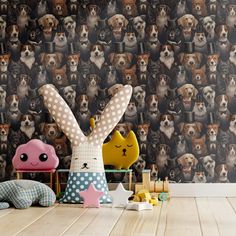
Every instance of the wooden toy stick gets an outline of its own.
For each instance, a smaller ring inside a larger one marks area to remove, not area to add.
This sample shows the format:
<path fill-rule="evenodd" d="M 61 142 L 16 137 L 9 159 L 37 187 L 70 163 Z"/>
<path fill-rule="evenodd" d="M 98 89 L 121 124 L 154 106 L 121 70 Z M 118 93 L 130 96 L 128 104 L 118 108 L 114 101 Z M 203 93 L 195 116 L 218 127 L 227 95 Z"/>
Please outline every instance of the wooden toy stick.
<path fill-rule="evenodd" d="M 143 181 L 143 185 L 144 189 L 148 190 L 149 192 L 150 186 L 150 170 L 143 170 L 142 177 Z"/>

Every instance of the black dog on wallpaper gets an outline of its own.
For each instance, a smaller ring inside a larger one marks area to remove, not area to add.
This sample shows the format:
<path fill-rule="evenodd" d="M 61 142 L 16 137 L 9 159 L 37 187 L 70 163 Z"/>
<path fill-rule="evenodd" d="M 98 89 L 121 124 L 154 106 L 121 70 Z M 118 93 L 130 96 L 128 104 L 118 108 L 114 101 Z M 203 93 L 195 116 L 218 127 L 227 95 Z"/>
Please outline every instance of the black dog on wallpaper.
<path fill-rule="evenodd" d="M 48 114 L 36 89 L 47 83 L 53 83 L 72 109 L 78 121 L 83 127 L 84 132 L 90 133 L 89 118 L 94 117 L 97 121 L 109 98 L 115 94 L 122 84 L 131 84 L 133 88 L 133 96 L 125 114 L 116 129 L 125 135 L 132 128 L 140 140 L 142 159 L 153 173 L 159 173 L 159 177 L 169 176 L 172 182 L 199 182 L 198 173 L 205 173 L 206 182 L 234 182 L 236 158 L 235 152 L 236 132 L 235 112 L 236 92 L 236 49 L 235 45 L 236 3 L 232 0 L 216 1 L 195 0 L 191 1 L 157 0 L 111 0 L 107 1 L 89 0 L 78 1 L 66 0 L 21 1 L 20 0 L 0 1 L 0 114 L 2 118 L 0 126 L 0 145 L 3 155 L 1 160 L 4 164 L 0 174 L 2 180 L 14 177 L 11 161 L 17 147 L 31 138 L 38 138 L 57 147 L 65 137 L 55 122 Z M 62 166 L 70 161 L 70 145 L 67 139 L 62 151 L 58 152 Z M 222 176 L 227 168 L 230 177 Z M 211 160 L 214 165 L 210 165 Z"/>

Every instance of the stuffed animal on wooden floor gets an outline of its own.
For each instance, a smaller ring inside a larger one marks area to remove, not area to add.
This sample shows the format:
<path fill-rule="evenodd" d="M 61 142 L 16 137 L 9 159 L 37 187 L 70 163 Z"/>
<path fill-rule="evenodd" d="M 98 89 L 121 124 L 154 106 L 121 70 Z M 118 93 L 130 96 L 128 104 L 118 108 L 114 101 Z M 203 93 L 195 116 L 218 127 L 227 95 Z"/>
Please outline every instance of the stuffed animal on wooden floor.
<path fill-rule="evenodd" d="M 108 203 L 112 201 L 111 197 L 109 196 L 107 182 L 105 176 L 102 154 L 102 145 L 105 139 L 122 117 L 126 109 L 132 94 L 132 87 L 129 85 L 122 86 L 112 98 L 105 108 L 100 118 L 95 127 L 89 136 L 85 136 L 79 126 L 72 112 L 69 107 L 59 94 L 53 85 L 48 84 L 43 86 L 39 89 L 39 93 L 43 96 L 45 105 L 46 106 L 56 122 L 72 143 L 72 157 L 69 176 L 65 193 L 60 202 L 67 203 L 82 203 L 83 199 L 78 192 L 85 191 L 92 182 L 97 190 L 103 191 L 104 195 L 100 198 L 100 203 Z"/>
<path fill-rule="evenodd" d="M 0 183 L 0 210 L 5 209 L 9 207 L 12 205 L 16 208 L 20 209 L 24 209 L 36 204 L 47 207 L 51 206 L 55 203 L 56 199 L 56 197 L 52 189 L 50 188 L 46 185 L 42 183 L 30 180 L 10 180 L 12 181 L 7 181 Z"/>

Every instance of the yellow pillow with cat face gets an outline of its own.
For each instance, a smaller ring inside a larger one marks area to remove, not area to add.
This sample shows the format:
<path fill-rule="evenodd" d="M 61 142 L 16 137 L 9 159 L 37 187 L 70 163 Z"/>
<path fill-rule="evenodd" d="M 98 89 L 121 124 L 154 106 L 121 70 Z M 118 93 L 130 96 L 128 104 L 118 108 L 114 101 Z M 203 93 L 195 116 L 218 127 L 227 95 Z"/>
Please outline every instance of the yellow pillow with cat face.
<path fill-rule="evenodd" d="M 113 135 L 111 140 L 108 142 L 103 144 L 102 150 L 103 156 L 104 165 L 111 165 L 115 167 L 115 169 L 129 169 L 132 164 L 138 159 L 139 153 L 139 147 L 137 139 L 134 132 L 130 131 L 126 138 L 125 138 L 121 135 L 119 131 L 115 131 Z"/>

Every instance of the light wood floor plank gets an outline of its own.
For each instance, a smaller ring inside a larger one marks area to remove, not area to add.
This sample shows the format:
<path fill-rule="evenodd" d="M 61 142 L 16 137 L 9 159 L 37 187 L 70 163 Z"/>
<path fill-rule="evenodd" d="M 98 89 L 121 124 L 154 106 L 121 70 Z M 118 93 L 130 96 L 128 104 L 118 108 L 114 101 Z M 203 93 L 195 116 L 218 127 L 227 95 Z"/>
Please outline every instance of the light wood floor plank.
<path fill-rule="evenodd" d="M 34 236 L 51 235 L 55 236 L 60 235 L 70 226 L 84 213 L 88 210 L 80 207 L 82 206 L 76 205 L 62 205 L 60 204 L 52 210 L 47 214 L 36 221 L 30 225 L 25 229 L 18 234 L 16 235 L 29 236 Z"/>
<path fill-rule="evenodd" d="M 211 199 L 205 198 L 197 198 L 196 201 L 199 217 L 202 231 L 202 232 L 204 236 L 214 235 L 215 236 L 219 236 L 218 226 L 214 215 L 210 208 L 209 203 L 210 200 L 211 202 Z"/>
<path fill-rule="evenodd" d="M 234 210 L 231 205 L 226 198 L 212 198 L 208 199 L 209 206 L 209 210 L 213 213 L 217 223 L 219 232 L 220 235 L 235 236 L 236 234 L 236 215 Z"/>
<path fill-rule="evenodd" d="M 169 202 L 165 202 L 155 207 L 153 211 L 143 211 L 139 212 L 133 211 L 126 211 L 122 209 L 105 206 L 99 209 L 84 209 L 79 205 L 56 205 L 50 208 L 32 207 L 26 210 L 17 210 L 13 208 L 0 211 L 0 236 L 16 235 L 31 236 L 53 235 L 74 236 L 78 235 L 85 236 L 100 235 L 105 236 L 109 235 L 114 236 L 147 236 L 151 235 L 164 236 L 174 236 L 178 235 L 185 236 L 232 236 L 236 236 L 236 198 L 177 198 L 172 198 Z"/>
<path fill-rule="evenodd" d="M 236 198 L 227 198 L 228 201 L 236 213 Z"/>
<path fill-rule="evenodd" d="M 167 209 L 169 202 L 170 201 L 166 201 L 162 203 L 161 210 L 159 218 L 159 220 L 156 233 L 157 236 L 164 236 L 165 234 L 166 225 L 167 215 Z"/>
<path fill-rule="evenodd" d="M 202 235 L 198 217 L 197 207 L 196 206 L 195 199 L 193 198 L 172 198 L 169 202 L 167 208 L 167 219 L 165 232 L 165 236 L 174 236 L 178 235 L 185 236 L 198 236 Z"/>
<path fill-rule="evenodd" d="M 109 235 L 112 229 L 118 220 L 121 215 L 124 209 L 120 208 L 103 207 L 99 209 L 90 209 L 77 220 L 63 235 L 66 236 L 74 236 L 78 235 L 85 236 L 99 235 L 104 236 Z"/>
<path fill-rule="evenodd" d="M 0 210 L 0 218 L 7 215 L 8 214 L 13 211 L 14 211 L 14 208 L 7 208 L 9 209 Z"/>
<path fill-rule="evenodd" d="M 119 220 L 113 229 L 110 235 L 113 236 L 133 236 L 131 235 L 140 236 L 150 236 L 155 235 L 159 218 L 161 208 L 161 204 L 158 204 L 160 205 L 153 207 L 155 208 L 151 211 L 148 210 L 139 212 L 135 211 L 124 211 Z"/>
<path fill-rule="evenodd" d="M 19 210 L 15 209 L 8 214 L 0 218 L 0 235 L 9 236 L 15 235 L 18 232 L 26 227 L 30 224 L 44 215 L 53 209 L 54 207 L 49 208 L 37 207 L 29 207 L 31 208 Z"/>

